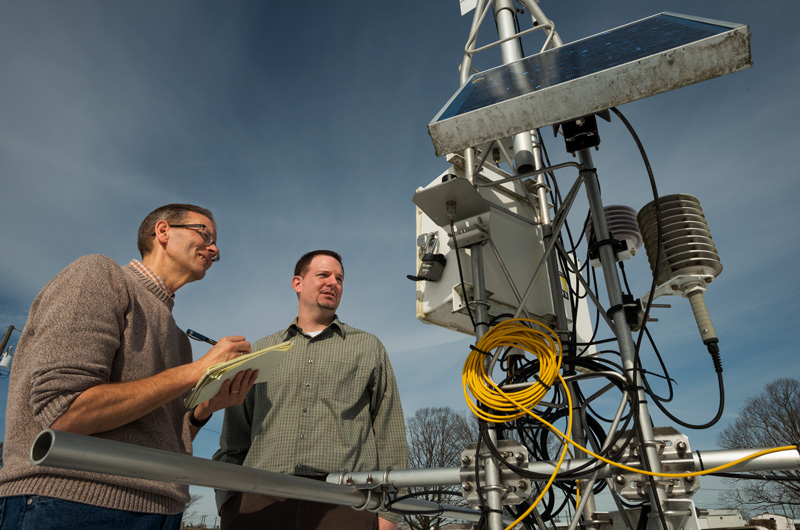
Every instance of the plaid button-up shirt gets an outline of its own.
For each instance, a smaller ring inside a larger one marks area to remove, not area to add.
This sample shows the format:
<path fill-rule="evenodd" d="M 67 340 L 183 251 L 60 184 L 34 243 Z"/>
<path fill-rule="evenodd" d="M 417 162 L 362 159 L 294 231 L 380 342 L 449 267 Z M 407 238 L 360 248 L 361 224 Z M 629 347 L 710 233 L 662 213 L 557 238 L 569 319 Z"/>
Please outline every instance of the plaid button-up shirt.
<path fill-rule="evenodd" d="M 290 339 L 295 344 L 269 381 L 255 385 L 242 405 L 226 409 L 219 450 L 214 456 L 215 460 L 286 474 L 309 475 L 333 473 L 345 470 L 360 471 L 407 468 L 408 464 L 404 419 L 394 374 L 385 348 L 375 336 L 341 323 L 338 318 L 319 334 L 312 338 L 297 327 L 296 320 L 286 329 L 257 341 L 253 346 L 253 352 Z M 226 491 L 217 491 L 217 502 L 220 507 L 233 493 Z"/>

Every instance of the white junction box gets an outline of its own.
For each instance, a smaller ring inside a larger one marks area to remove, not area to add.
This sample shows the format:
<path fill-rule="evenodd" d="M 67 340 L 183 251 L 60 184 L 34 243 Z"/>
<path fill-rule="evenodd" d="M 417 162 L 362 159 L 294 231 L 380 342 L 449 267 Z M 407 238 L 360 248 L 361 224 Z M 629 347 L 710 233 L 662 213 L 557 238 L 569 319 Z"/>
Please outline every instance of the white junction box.
<path fill-rule="evenodd" d="M 555 323 L 554 304 L 549 276 L 552 272 L 543 260 L 545 247 L 536 209 L 530 202 L 520 182 L 514 181 L 490 187 L 475 187 L 465 177 L 457 162 L 429 184 L 415 192 L 418 249 L 417 268 L 425 254 L 443 254 L 447 262 L 437 281 L 417 281 L 416 313 L 418 320 L 474 336 L 474 329 L 466 309 L 466 299 L 472 300 L 473 267 L 470 245 L 483 243 L 484 280 L 490 320 L 501 315 L 513 315 L 519 306 L 519 300 L 525 293 L 537 268 L 542 266 L 525 307 L 530 317 L 552 327 Z M 478 183 L 487 183 L 509 177 L 504 171 L 486 163 L 478 176 Z M 564 303 L 570 326 L 574 321 L 562 273 L 555 273 L 562 276 L 558 284 L 563 287 L 557 298 Z M 587 338 L 591 331 L 587 303 L 582 299 L 579 311 L 581 328 L 588 330 L 588 334 L 578 333 Z M 454 244 L 450 235 L 450 216 L 454 221 L 455 240 L 459 248 L 463 289 Z M 433 249 L 429 243 L 433 236 L 436 242 Z"/>

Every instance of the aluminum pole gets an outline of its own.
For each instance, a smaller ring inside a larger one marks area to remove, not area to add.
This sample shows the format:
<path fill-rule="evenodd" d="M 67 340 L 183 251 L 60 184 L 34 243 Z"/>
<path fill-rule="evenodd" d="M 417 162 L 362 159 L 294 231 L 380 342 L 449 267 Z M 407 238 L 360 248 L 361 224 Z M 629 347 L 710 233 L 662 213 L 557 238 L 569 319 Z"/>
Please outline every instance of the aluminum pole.
<path fill-rule="evenodd" d="M 501 41 L 517 34 L 515 8 L 513 0 L 495 0 L 494 5 L 498 34 Z M 513 138 L 513 146 L 515 166 L 518 173 L 522 173 L 534 168 L 534 158 L 532 140 L 530 132 L 517 133 Z M 518 39 L 510 39 L 500 44 L 503 64 L 507 64 L 523 59 Z"/>
<path fill-rule="evenodd" d="M 29 458 L 33 465 L 62 468 L 184 484 L 297 499 L 312 499 L 316 501 L 376 511 L 381 508 L 383 497 L 378 484 L 372 489 L 359 488 L 352 485 L 341 485 L 267 471 L 103 439 L 47 429 L 38 434 L 31 446 Z M 439 504 L 418 499 L 406 499 L 392 504 L 392 510 L 398 513 L 434 512 L 446 517 L 475 521 L 480 520 L 480 513 L 466 508 Z"/>
<path fill-rule="evenodd" d="M 461 485 L 460 469 L 456 467 L 440 468 L 389 470 L 386 480 L 397 488 L 414 487 L 427 487 Z M 724 469 L 728 473 L 791 470 L 800 470 L 800 453 L 796 449 L 763 455 Z M 686 457 L 686 462 L 690 461 L 695 472 L 719 467 L 761 451 L 767 448 L 696 451 Z M 370 477 L 383 477 L 384 470 L 359 472 L 346 472 L 342 477 L 338 474 L 328 475 L 327 482 L 338 483 L 340 478 L 359 484 L 367 483 Z M 566 478 L 561 477 L 596 460 L 583 458 L 566 460 L 562 463 L 556 480 L 575 481 L 574 476 Z M 551 475 L 558 461 L 540 461 L 528 463 L 528 471 L 545 475 Z M 618 468 L 606 464 L 597 471 L 596 479 L 612 478 L 619 473 Z M 641 463 L 636 460 L 624 463 L 635 469 L 641 469 Z M 590 477 L 594 472 L 583 472 L 582 477 Z"/>
<path fill-rule="evenodd" d="M 619 344 L 619 349 L 623 367 L 634 382 L 638 399 L 638 410 L 634 410 L 641 434 L 640 443 L 643 449 L 643 457 L 653 472 L 661 472 L 661 467 L 657 448 L 654 442 L 653 428 L 647 405 L 646 396 L 641 380 L 641 375 L 635 366 L 635 347 L 630 327 L 627 322 L 623 308 L 622 289 L 617 270 L 615 253 L 610 245 L 601 245 L 598 250 L 610 305 L 608 315 L 614 323 L 614 332 Z M 578 156 L 584 171 L 584 179 L 595 235 L 597 241 L 607 241 L 610 237 L 605 217 L 598 178 L 593 163 L 590 150 L 586 148 L 578 150 Z M 657 502 L 664 510 L 666 498 L 665 491 L 657 487 L 649 493 L 651 502 L 654 508 Z M 668 519 L 666 525 L 671 526 Z"/>
<path fill-rule="evenodd" d="M 475 166 L 475 155 L 473 147 L 470 147 L 464 150 L 465 169 L 466 177 L 473 185 L 477 182 L 474 170 Z M 460 86 L 463 86 L 469 78 L 470 74 L 470 69 L 472 61 L 472 55 L 465 51 L 460 68 Z M 477 33 L 480 23 L 485 0 L 477 0 L 470 35 L 477 39 Z M 466 44 L 468 49 L 473 44 L 471 42 Z"/>
<path fill-rule="evenodd" d="M 488 330 L 488 305 L 486 298 L 484 271 L 483 249 L 482 243 L 470 246 L 473 287 L 473 300 L 476 329 L 476 341 L 479 341 Z M 504 526 L 500 474 L 498 465 L 490 453 L 485 456 L 476 454 L 476 461 L 482 459 L 484 464 L 485 482 L 483 486 L 490 511 L 488 516 L 489 528 L 493 530 L 499 530 Z M 493 445 L 497 445 L 497 432 L 491 425 L 486 432 L 488 439 Z M 491 357 L 487 356 L 484 362 L 485 369 L 489 372 L 491 364 Z"/>

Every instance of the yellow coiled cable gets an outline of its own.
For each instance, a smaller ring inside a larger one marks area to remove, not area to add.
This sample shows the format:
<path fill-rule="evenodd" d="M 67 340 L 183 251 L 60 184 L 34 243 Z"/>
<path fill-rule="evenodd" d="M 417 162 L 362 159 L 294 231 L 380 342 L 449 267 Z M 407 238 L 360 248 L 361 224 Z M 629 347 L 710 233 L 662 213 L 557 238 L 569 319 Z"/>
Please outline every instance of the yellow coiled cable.
<path fill-rule="evenodd" d="M 557 379 L 566 391 L 566 384 L 559 374 L 562 356 L 562 347 L 559 337 L 546 325 L 530 319 L 511 319 L 498 324 L 480 339 L 466 360 L 462 374 L 462 383 L 466 400 L 473 413 L 488 422 L 502 423 L 523 417 L 542 400 Z M 524 389 L 508 392 L 501 390 L 486 372 L 484 360 L 493 349 L 510 347 L 518 348 L 534 355 L 539 359 L 540 367 L 535 383 Z M 553 473 L 532 505 L 505 530 L 511 529 L 531 513 L 550 488 L 565 457 L 570 444 L 564 443 L 558 461 Z M 567 398 L 569 405 L 568 425 L 567 432 L 571 431 L 572 421 L 571 397 L 567 391 Z M 477 403 L 481 403 L 501 414 L 495 414 L 485 410 L 481 410 Z M 525 322 L 538 326 L 541 330 L 528 326 Z M 470 398 L 470 393 L 475 397 L 476 403 Z"/>
<path fill-rule="evenodd" d="M 462 375 L 462 383 L 466 400 L 471 410 L 479 417 L 489 422 L 500 423 L 514 420 L 526 415 L 526 409 L 535 407 L 547 393 L 556 380 L 560 370 L 562 356 L 561 339 L 548 327 L 531 319 L 515 319 L 502 322 L 494 327 L 480 339 L 467 358 Z M 506 392 L 499 390 L 485 370 L 484 361 L 493 349 L 514 347 L 531 353 L 539 359 L 540 367 L 537 382 L 526 388 L 516 391 Z M 481 410 L 470 397 L 470 393 L 475 397 L 475 401 L 483 404 L 499 414 Z M 540 326 L 544 331 L 530 327 L 525 322 Z"/>
<path fill-rule="evenodd" d="M 524 513 L 505 530 L 511 529 L 529 514 L 538 504 L 551 486 L 566 455 L 570 444 L 587 454 L 612 466 L 639 474 L 658 477 L 679 478 L 704 475 L 721 471 L 748 460 L 764 455 L 787 450 L 798 450 L 798 446 L 785 446 L 766 449 L 717 467 L 701 471 L 682 473 L 665 473 L 642 470 L 609 460 L 576 443 L 568 436 L 536 414 L 532 410 L 547 393 L 557 379 L 561 384 L 567 398 L 569 414 L 567 432 L 571 432 L 572 418 L 572 400 L 566 384 L 559 374 L 562 356 L 561 342 L 556 334 L 544 324 L 528 319 L 512 319 L 498 324 L 480 339 L 466 360 L 462 374 L 462 385 L 469 408 L 480 418 L 488 422 L 501 423 L 514 420 L 527 415 L 537 420 L 565 442 L 553 473 L 538 497 Z M 506 392 L 496 385 L 484 368 L 484 359 L 493 349 L 514 347 L 536 355 L 540 363 L 540 372 L 536 378 L 537 382 L 522 390 Z M 482 403 L 500 414 L 481 410 L 477 403 Z M 528 322 L 545 329 L 543 332 L 522 323 Z M 470 392 L 475 398 L 475 403 L 470 396 Z"/>

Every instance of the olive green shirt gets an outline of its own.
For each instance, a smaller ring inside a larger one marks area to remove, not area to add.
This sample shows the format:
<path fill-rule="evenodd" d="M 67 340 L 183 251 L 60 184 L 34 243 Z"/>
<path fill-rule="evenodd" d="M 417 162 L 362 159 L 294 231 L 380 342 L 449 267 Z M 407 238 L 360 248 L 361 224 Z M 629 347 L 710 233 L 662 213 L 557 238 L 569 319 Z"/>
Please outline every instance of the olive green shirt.
<path fill-rule="evenodd" d="M 385 348 L 375 336 L 342 323 L 336 318 L 327 328 L 314 337 L 304 334 L 294 321 L 288 328 L 257 341 L 253 346 L 253 352 L 287 340 L 295 342 L 269 381 L 255 385 L 242 405 L 226 409 L 219 448 L 213 459 L 291 475 L 315 475 L 351 471 L 383 470 L 389 467 L 405 469 L 408 465 L 404 418 L 393 371 Z M 232 496 L 233 492 L 217 490 L 218 508 Z M 391 520 L 394 514 L 385 514 Z"/>

